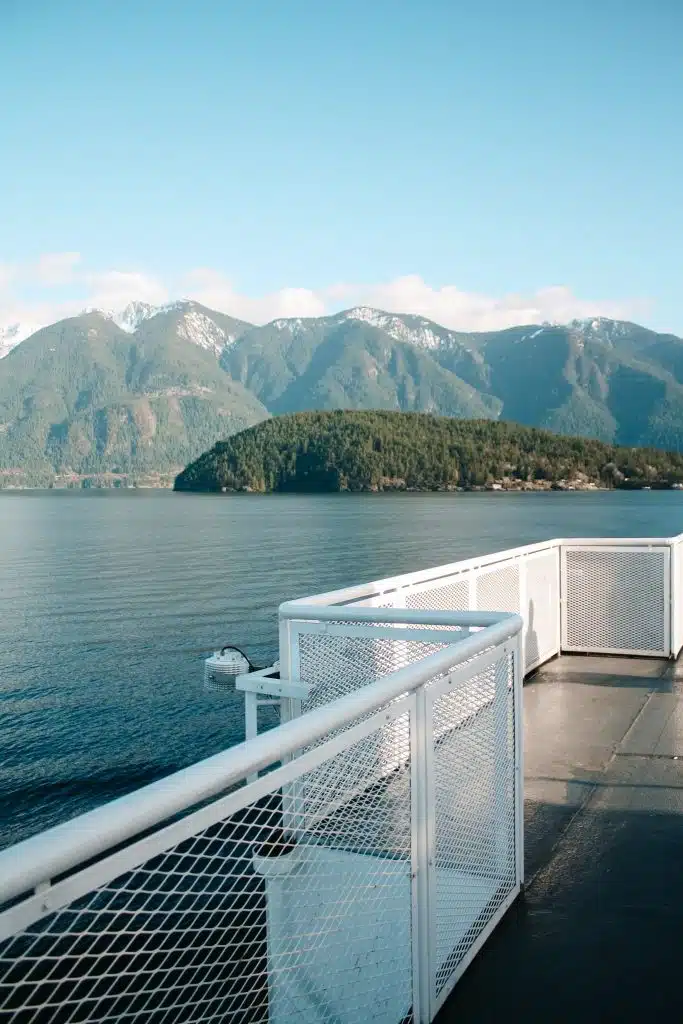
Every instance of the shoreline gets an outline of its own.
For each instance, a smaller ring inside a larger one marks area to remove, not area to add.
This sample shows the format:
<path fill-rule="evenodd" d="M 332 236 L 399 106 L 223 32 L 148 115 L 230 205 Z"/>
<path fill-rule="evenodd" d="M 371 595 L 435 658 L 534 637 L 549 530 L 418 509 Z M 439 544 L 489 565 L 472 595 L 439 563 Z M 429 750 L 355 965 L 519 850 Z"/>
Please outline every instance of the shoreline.
<path fill-rule="evenodd" d="M 7 492 L 54 491 L 61 492 L 102 492 L 164 491 L 181 494 L 211 494 L 225 496 L 241 496 L 363 494 L 467 494 L 607 493 L 615 491 L 683 491 L 683 484 L 654 481 L 649 484 L 627 482 L 610 486 L 584 481 L 544 481 L 530 482 L 495 481 L 489 484 L 464 486 L 454 485 L 429 488 L 409 487 L 393 481 L 351 489 L 345 488 L 336 490 L 287 488 L 279 490 L 261 490 L 253 488 L 174 489 L 174 477 L 165 474 L 153 475 L 129 482 L 125 476 L 111 475 L 62 479 L 41 483 L 3 483 L 0 470 L 0 493 Z"/>

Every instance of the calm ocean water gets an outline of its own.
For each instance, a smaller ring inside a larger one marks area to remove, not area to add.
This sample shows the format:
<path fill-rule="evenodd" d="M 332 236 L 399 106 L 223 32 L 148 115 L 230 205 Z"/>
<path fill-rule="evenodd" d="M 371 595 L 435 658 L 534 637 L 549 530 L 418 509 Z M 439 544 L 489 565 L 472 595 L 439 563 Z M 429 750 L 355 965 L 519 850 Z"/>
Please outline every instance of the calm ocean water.
<path fill-rule="evenodd" d="M 7 845 L 243 739 L 243 706 L 239 697 L 203 691 L 203 657 L 225 642 L 243 645 L 255 663 L 268 664 L 277 657 L 277 605 L 284 600 L 555 536 L 668 535 L 683 532 L 683 492 L 278 496 L 233 496 L 175 495 L 170 492 L 6 492 L 0 495 L 1 552 L 0 557 L 0 845 Z"/>

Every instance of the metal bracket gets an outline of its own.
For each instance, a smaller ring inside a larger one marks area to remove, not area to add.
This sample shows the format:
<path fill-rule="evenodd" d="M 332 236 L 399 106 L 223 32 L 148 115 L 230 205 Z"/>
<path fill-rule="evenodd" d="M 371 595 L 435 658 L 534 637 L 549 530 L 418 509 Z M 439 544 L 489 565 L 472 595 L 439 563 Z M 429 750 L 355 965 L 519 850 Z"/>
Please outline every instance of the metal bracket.
<path fill-rule="evenodd" d="M 306 699 L 310 693 L 312 686 L 286 679 L 275 678 L 278 674 L 278 669 L 266 669 L 238 676 L 235 685 L 237 690 L 270 696 L 279 698 L 286 697 L 298 699 Z"/>

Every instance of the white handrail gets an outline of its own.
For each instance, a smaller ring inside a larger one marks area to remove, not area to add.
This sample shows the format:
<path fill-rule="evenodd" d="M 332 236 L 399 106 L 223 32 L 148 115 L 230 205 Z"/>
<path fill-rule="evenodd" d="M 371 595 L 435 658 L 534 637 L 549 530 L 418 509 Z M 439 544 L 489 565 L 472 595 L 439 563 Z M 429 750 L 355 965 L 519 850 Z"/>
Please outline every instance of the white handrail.
<path fill-rule="evenodd" d="M 394 591 L 409 585 L 438 579 L 549 550 L 554 550 L 566 545 L 605 546 L 669 546 L 683 541 L 683 533 L 670 537 L 629 537 L 589 538 L 581 537 L 557 538 L 461 560 L 416 571 L 301 598 L 287 602 L 287 606 L 341 604 Z"/>
<path fill-rule="evenodd" d="M 486 650 L 519 634 L 523 620 L 516 614 L 445 612 L 412 612 L 407 615 L 411 623 L 470 625 L 473 617 L 487 623 L 485 628 L 427 657 L 317 709 L 254 738 L 21 842 L 0 852 L 0 904 L 6 903 L 111 850 L 124 842 L 222 792 L 286 756 L 322 739 L 328 734 L 349 724 L 359 717 L 375 711 L 403 694 L 411 692 L 430 679 L 467 661 Z M 360 608 L 349 617 L 358 617 Z M 333 617 L 340 617 L 337 608 Z"/>
<path fill-rule="evenodd" d="M 395 576 L 381 579 L 362 584 L 301 598 L 286 603 L 291 606 L 311 604 L 320 605 L 343 603 L 347 601 L 371 596 L 399 589 L 408 585 L 432 580 L 466 572 L 475 569 L 556 548 L 564 542 L 560 540 L 551 540 L 491 553 Z"/>
<path fill-rule="evenodd" d="M 394 608 L 374 608 L 350 606 L 319 606 L 314 604 L 308 605 L 292 601 L 283 603 L 279 609 L 280 618 L 307 619 L 341 622 L 367 622 L 376 623 L 380 615 L 382 622 L 390 623 L 418 625 L 447 625 L 468 628 L 473 627 L 486 628 L 494 625 L 508 617 L 509 613 L 478 611 L 434 611 Z"/>
<path fill-rule="evenodd" d="M 559 542 L 561 546 L 604 546 L 627 547 L 631 546 L 646 547 L 653 547 L 668 546 L 682 539 L 683 535 L 679 535 L 675 537 L 629 537 L 625 538 L 619 536 L 595 538 L 566 538 Z"/>

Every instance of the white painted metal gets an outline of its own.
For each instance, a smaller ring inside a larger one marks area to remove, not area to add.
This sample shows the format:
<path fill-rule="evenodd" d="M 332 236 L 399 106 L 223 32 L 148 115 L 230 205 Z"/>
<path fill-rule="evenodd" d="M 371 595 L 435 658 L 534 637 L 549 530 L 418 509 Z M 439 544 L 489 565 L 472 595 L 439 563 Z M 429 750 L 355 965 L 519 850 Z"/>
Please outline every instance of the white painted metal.
<path fill-rule="evenodd" d="M 30 1023 L 46 1020 L 81 1021 L 224 1020 L 397 1021 L 412 1009 L 414 1022 L 429 1022 L 523 884 L 523 820 L 522 675 L 562 650 L 675 656 L 683 645 L 683 535 L 673 538 L 551 541 L 288 603 L 280 608 L 280 659 L 284 679 L 247 677 L 250 736 L 256 731 L 258 702 L 265 696 L 281 702 L 281 725 L 236 747 L 0 853 L 0 1012 L 0 1018 Z"/>
<path fill-rule="evenodd" d="M 303 621 L 307 619 L 324 622 L 364 622 L 374 624 L 386 622 L 391 624 L 446 626 L 451 627 L 482 628 L 497 624 L 504 620 L 509 613 L 494 611 L 414 611 L 410 609 L 387 607 L 378 612 L 375 608 L 354 606 L 330 606 L 302 605 L 291 601 L 280 606 L 280 617 Z"/>
<path fill-rule="evenodd" d="M 519 891 L 516 867 L 516 810 L 520 796 L 516 788 L 514 732 L 515 688 L 521 686 L 521 676 L 514 680 L 514 643 L 498 646 L 493 657 L 481 658 L 465 678 L 459 672 L 426 687 L 428 715 L 427 733 L 433 744 L 428 762 L 427 801 L 430 811 L 429 829 L 430 899 L 432 940 L 430 946 L 430 988 L 433 1011 L 439 1008 L 473 941 L 512 894 Z"/>
<path fill-rule="evenodd" d="M 165 1013 L 168 1020 L 227 1021 L 400 1022 L 412 1008 L 414 1021 L 430 1021 L 436 1012 L 429 985 L 433 962 L 423 947 L 433 926 L 434 908 L 429 905 L 429 874 L 437 872 L 436 898 L 458 891 L 473 916 L 484 894 L 481 871 L 428 862 L 426 832 L 430 825 L 428 758 L 467 728 L 468 703 L 436 735 L 425 733 L 424 694 L 446 676 L 459 686 L 490 671 L 493 658 L 504 659 L 522 626 L 519 616 L 485 616 L 491 623 L 444 647 L 448 632 L 437 633 L 442 649 L 375 682 L 182 773 L 0 853 L 0 900 L 18 900 L 0 914 L 0 1016 L 23 1021 L 155 1021 Z M 282 793 L 289 792 L 298 826 L 294 837 L 284 827 Z M 390 777 L 385 772 L 384 750 L 404 744 Z M 493 747 L 480 755 L 507 779 L 507 756 L 491 759 Z M 509 705 L 507 684 L 490 697 Z M 466 767 L 450 757 L 453 782 Z M 272 769 L 252 784 L 241 785 L 262 768 Z M 154 827 L 180 809 L 184 815 L 170 824 Z M 90 866 L 78 866 L 96 854 L 105 855 Z M 361 765 L 362 773 L 349 776 L 350 763 Z M 439 785 L 448 785 L 440 767 Z"/>
<path fill-rule="evenodd" d="M 280 610 L 285 617 L 313 617 L 313 607 L 403 607 L 419 611 L 492 609 L 517 611 L 524 620 L 524 649 L 525 671 L 529 672 L 564 650 L 607 654 L 620 653 L 674 656 L 683 648 L 683 534 L 670 538 L 596 538 L 556 539 L 368 583 L 289 602 Z M 634 567 L 638 562 L 638 552 L 655 550 L 671 552 L 668 583 L 659 584 L 651 594 L 637 573 L 617 587 L 621 594 L 612 607 L 605 606 L 603 613 L 606 621 L 612 616 L 618 621 L 624 602 L 638 605 L 658 642 L 648 647 L 640 641 L 634 645 L 617 645 L 609 636 L 606 642 L 572 643 L 570 633 L 573 612 L 569 610 L 564 595 L 571 600 L 571 581 L 565 578 L 567 561 L 560 553 L 568 549 L 577 551 L 588 549 L 596 553 L 614 551 L 632 552 Z"/>
<path fill-rule="evenodd" d="M 389 578 L 321 594 L 288 602 L 288 607 L 311 604 L 322 605 L 343 605 L 379 595 L 390 595 L 407 587 L 411 588 L 421 583 L 431 583 L 440 579 L 445 583 L 452 577 L 495 564 L 518 560 L 520 557 L 559 546 L 562 542 L 558 540 L 548 541 L 484 555 Z"/>
<path fill-rule="evenodd" d="M 488 616 L 491 625 L 459 642 L 456 649 L 445 649 L 382 680 L 374 687 L 366 687 L 319 709 L 314 717 L 298 718 L 260 735 L 248 744 L 239 744 L 103 806 L 48 830 L 0 852 L 0 905 L 43 882 L 62 874 L 203 801 L 210 799 L 241 781 L 248 773 L 261 770 L 301 748 L 316 742 L 406 692 L 411 691 L 440 671 L 449 670 L 516 634 L 522 626 L 518 616 Z"/>
<path fill-rule="evenodd" d="M 558 654 L 560 650 L 560 551 L 556 546 L 543 551 L 531 554 L 523 560 L 522 581 L 522 602 L 520 613 L 524 620 L 524 634 L 523 657 L 525 671 L 529 672 Z"/>
<path fill-rule="evenodd" d="M 483 629 L 487 624 L 505 619 L 500 614 L 484 613 L 415 612 L 393 608 L 374 609 L 353 605 L 345 608 L 313 608 L 316 622 L 299 618 L 290 620 L 290 650 L 298 662 L 299 680 L 310 688 L 310 695 L 301 702 L 301 711 L 305 713 L 423 659 L 449 645 L 468 637 L 472 626 Z M 402 723 L 397 723 L 376 740 L 382 746 L 377 752 L 378 761 L 382 766 L 382 777 L 386 777 L 402 766 L 406 744 Z M 345 774 L 345 791 L 362 792 L 367 783 L 363 765 L 350 757 Z M 295 832 L 300 823 L 291 807 L 301 804 L 301 795 L 295 786 L 283 793 L 286 826 Z M 299 604 L 296 611 L 300 617 L 308 610 Z M 425 620 L 418 625 L 407 625 L 417 619 Z M 370 621 L 381 616 L 382 622 Z"/>
<path fill-rule="evenodd" d="M 403 575 L 287 603 L 280 611 L 285 618 L 303 613 L 304 617 L 313 617 L 313 607 L 403 607 L 420 611 L 443 610 L 447 611 L 484 610 L 518 612 L 525 620 L 525 633 L 529 632 L 526 671 L 530 671 L 560 652 L 559 608 L 560 572 L 559 557 L 560 541 L 553 540 Z"/>
<path fill-rule="evenodd" d="M 315 1024 L 320 1021 L 402 1021 L 413 1002 L 412 937 L 413 842 L 411 813 L 414 769 L 409 754 L 415 699 L 412 694 L 390 718 L 401 725 L 407 746 L 403 759 L 406 769 L 379 790 L 376 783 L 379 766 L 375 753 L 387 728 L 386 715 L 373 716 L 373 729 L 361 743 L 346 744 L 345 758 L 322 763 L 319 769 L 303 777 L 299 792 L 300 822 L 295 848 L 273 872 L 273 858 L 261 858 L 256 870 L 265 875 L 268 919 L 269 1020 L 281 1024 L 294 1020 Z M 346 790 L 346 766 L 351 757 L 362 763 L 369 778 L 361 795 Z"/>
<path fill-rule="evenodd" d="M 672 541 L 671 548 L 671 591 L 670 595 L 671 641 L 671 655 L 676 658 L 683 647 L 683 538 L 677 538 Z"/>
<path fill-rule="evenodd" d="M 259 707 L 277 707 L 281 713 L 283 699 L 306 696 L 309 688 L 280 679 L 279 665 L 238 676 L 234 681 L 235 689 L 244 693 L 245 705 L 245 740 L 253 739 L 258 735 Z M 248 776 L 246 781 L 250 783 L 258 779 L 258 773 Z"/>
<path fill-rule="evenodd" d="M 443 986 L 439 996 L 434 1004 L 434 1014 L 438 1013 L 459 980 L 467 969 L 519 895 L 520 887 L 515 887 L 503 901 L 495 914 L 487 922 L 480 933 L 474 938 L 470 947 L 463 955 L 458 965 Z"/>
<path fill-rule="evenodd" d="M 514 656 L 514 715 L 513 720 L 515 753 L 514 758 L 516 778 L 515 827 L 516 880 L 520 889 L 525 886 L 524 833 L 524 729 L 523 696 L 524 664 L 523 633 L 517 634 Z M 559 633 L 559 614 L 557 625 Z"/>
<path fill-rule="evenodd" d="M 291 678 L 310 686 L 310 695 L 300 703 L 300 710 L 305 713 L 420 659 L 449 643 L 467 637 L 473 628 L 480 629 L 503 619 L 500 614 L 471 612 L 415 611 L 408 609 L 382 607 L 380 623 L 378 608 L 363 606 L 309 606 L 298 603 L 280 607 L 280 616 L 289 620 L 289 649 Z"/>
<path fill-rule="evenodd" d="M 238 676 L 235 681 L 235 689 L 242 692 L 278 697 L 294 697 L 303 700 L 308 694 L 308 687 L 285 678 L 280 678 L 278 669 L 269 668 Z"/>
<path fill-rule="evenodd" d="M 668 657 L 672 651 L 670 597 L 671 575 L 671 544 L 641 543 L 582 544 L 564 543 L 561 548 L 563 597 L 562 608 L 562 650 L 582 653 L 621 654 Z"/>
<path fill-rule="evenodd" d="M 414 830 L 413 863 L 412 915 L 414 935 L 412 967 L 414 980 L 413 1016 L 416 1023 L 424 1024 L 432 1019 L 431 1007 L 432 1003 L 430 974 L 432 930 L 430 909 L 430 850 L 429 846 L 430 818 L 430 808 L 428 802 L 428 782 L 433 745 L 428 729 L 426 687 L 422 687 L 415 693 L 415 707 L 414 726 L 411 733 L 411 754 L 415 767 L 413 797 L 413 826 Z"/>

